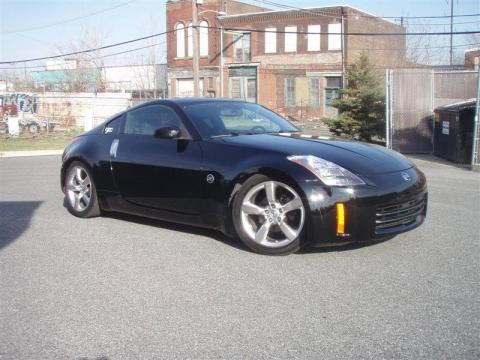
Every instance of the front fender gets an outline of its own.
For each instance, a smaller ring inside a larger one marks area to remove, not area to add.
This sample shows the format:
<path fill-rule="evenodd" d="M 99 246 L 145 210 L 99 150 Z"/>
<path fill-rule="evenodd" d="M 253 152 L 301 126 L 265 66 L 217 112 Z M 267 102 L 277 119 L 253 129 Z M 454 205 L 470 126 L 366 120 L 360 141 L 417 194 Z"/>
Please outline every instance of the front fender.
<path fill-rule="evenodd" d="M 310 172 L 304 168 L 290 161 L 284 155 L 271 151 L 260 151 L 250 148 L 240 147 L 214 142 L 210 143 L 204 142 L 203 147 L 205 158 L 204 166 L 205 174 L 212 174 L 216 179 L 214 183 L 205 185 L 205 192 L 203 208 L 204 221 L 213 227 L 219 228 L 225 232 L 230 234 L 232 206 L 236 194 L 246 180 L 256 174 L 262 174 L 286 183 L 295 189 L 304 200 L 308 210 L 308 198 L 312 183 L 318 184 L 319 180 Z M 227 224 L 226 229 L 223 224 Z"/>
<path fill-rule="evenodd" d="M 113 180 L 110 167 L 109 151 L 110 143 L 107 138 L 101 135 L 89 135 L 87 136 L 81 136 L 75 139 L 65 148 L 62 158 L 61 176 L 60 176 L 62 191 L 66 171 L 68 167 L 74 161 L 79 161 L 85 164 L 89 169 L 98 193 L 100 197 L 104 191 L 113 191 Z"/>

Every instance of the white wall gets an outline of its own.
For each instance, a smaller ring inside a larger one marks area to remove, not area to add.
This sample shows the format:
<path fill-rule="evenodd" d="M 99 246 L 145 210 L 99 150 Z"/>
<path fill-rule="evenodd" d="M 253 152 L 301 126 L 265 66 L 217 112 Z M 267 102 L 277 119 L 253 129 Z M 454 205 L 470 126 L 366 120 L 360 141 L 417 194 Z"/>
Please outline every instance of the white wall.
<path fill-rule="evenodd" d="M 131 106 L 131 93 L 72 93 L 46 92 L 48 93 L 38 95 L 39 104 L 38 117 L 45 119 L 47 118 L 58 123 L 60 128 L 65 127 L 78 127 L 87 131 L 99 124 L 109 117 Z"/>

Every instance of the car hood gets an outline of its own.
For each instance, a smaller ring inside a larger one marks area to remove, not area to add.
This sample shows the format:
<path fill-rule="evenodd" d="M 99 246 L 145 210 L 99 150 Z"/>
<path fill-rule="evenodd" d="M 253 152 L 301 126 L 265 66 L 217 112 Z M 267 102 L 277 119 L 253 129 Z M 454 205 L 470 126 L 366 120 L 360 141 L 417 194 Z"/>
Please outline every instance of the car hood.
<path fill-rule="evenodd" d="M 275 134 L 255 134 L 253 135 L 241 135 L 222 138 L 226 143 L 255 148 L 259 150 L 277 152 L 286 156 L 293 155 L 313 155 L 335 163 L 356 174 L 380 174 L 399 171 L 411 168 L 414 165 L 405 157 L 398 153 L 377 145 L 373 145 L 356 141 L 351 141 L 332 139 L 323 139 L 316 137 L 298 136 Z"/>

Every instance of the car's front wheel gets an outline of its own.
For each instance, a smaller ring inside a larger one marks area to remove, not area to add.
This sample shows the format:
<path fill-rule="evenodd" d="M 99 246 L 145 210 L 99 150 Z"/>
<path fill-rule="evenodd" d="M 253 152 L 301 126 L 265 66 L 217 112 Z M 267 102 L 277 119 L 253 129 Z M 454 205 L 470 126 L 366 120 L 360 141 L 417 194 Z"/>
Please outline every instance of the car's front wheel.
<path fill-rule="evenodd" d="M 85 218 L 99 216 L 100 212 L 96 190 L 90 171 L 82 162 L 74 161 L 68 168 L 66 172 L 64 187 L 65 191 L 66 206 L 69 212 L 78 217 Z"/>
<path fill-rule="evenodd" d="M 263 175 L 254 175 L 245 182 L 235 197 L 233 207 L 233 222 L 237 233 L 241 240 L 250 248 L 259 253 L 270 255 L 285 255 L 297 251 L 300 247 L 306 215 L 305 207 L 301 198 L 295 189 L 291 186 Z"/>

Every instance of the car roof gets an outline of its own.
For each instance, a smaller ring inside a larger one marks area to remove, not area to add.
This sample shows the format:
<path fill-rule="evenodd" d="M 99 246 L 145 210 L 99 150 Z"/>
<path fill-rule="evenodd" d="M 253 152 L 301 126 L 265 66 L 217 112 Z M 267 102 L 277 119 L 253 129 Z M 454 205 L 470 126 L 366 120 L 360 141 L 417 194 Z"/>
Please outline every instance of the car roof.
<path fill-rule="evenodd" d="M 235 99 L 223 98 L 219 98 L 199 97 L 185 97 L 181 98 L 174 98 L 168 99 L 168 100 L 178 104 L 182 104 L 182 105 L 186 104 L 204 102 L 233 102 L 231 101 L 238 102 L 243 102 L 243 101 Z"/>
<path fill-rule="evenodd" d="M 244 101 L 239 100 L 235 99 L 223 98 L 196 97 L 195 97 L 178 97 L 180 98 L 175 98 L 157 99 L 139 104 L 140 107 L 146 104 L 152 104 L 159 103 L 157 104 L 173 103 L 184 106 L 185 105 L 201 103 L 224 102 L 235 102 L 244 103 Z"/>

